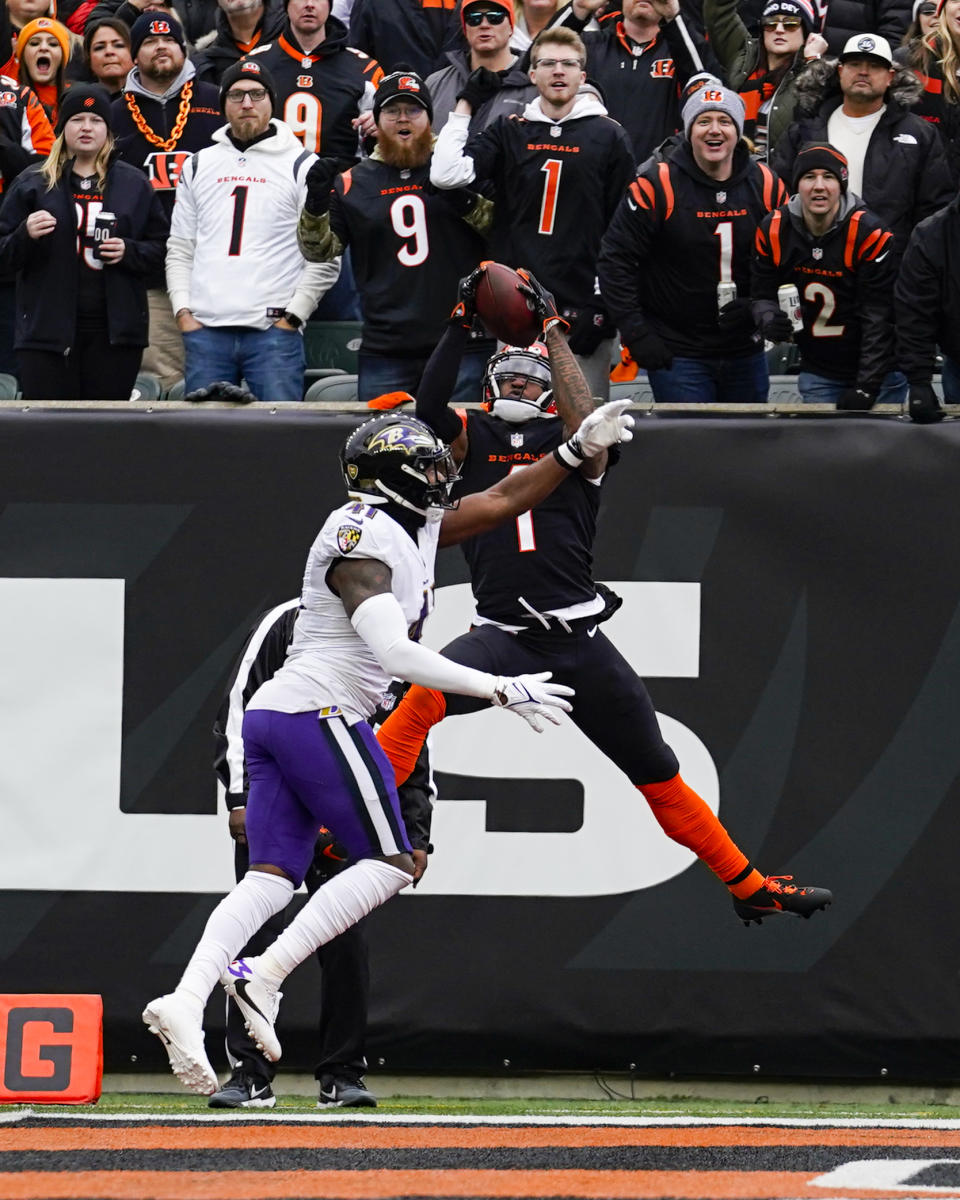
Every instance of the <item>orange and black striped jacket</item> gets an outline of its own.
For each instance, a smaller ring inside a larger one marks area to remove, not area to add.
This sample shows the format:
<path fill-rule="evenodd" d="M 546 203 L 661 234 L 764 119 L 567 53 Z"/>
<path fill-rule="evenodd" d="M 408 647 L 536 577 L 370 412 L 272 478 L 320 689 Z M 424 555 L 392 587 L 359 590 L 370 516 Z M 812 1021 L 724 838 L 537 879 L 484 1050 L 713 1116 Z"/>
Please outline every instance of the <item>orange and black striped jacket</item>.
<path fill-rule="evenodd" d="M 718 284 L 734 282 L 739 299 L 749 297 L 751 255 L 757 227 L 762 218 L 786 200 L 786 189 L 769 167 L 753 161 L 742 142 L 735 152 L 731 178 L 715 182 L 698 168 L 688 143 L 683 142 L 668 160 L 646 166 L 631 184 L 603 240 L 597 269 L 603 297 L 627 344 L 651 326 L 675 356 L 695 358 L 734 357 L 756 352 L 759 342 L 748 329 L 734 334 L 718 325 Z"/>

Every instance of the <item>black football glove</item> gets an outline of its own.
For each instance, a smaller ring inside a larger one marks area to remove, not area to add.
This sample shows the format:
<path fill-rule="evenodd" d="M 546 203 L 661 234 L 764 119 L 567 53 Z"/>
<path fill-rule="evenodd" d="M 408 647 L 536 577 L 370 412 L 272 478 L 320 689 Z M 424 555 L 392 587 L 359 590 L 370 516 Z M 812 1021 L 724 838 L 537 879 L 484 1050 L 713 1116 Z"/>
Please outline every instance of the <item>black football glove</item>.
<path fill-rule="evenodd" d="M 517 273 L 525 282 L 517 287 L 529 301 L 537 318 L 542 324 L 543 334 L 551 324 L 560 324 L 565 330 L 570 328 L 568 323 L 559 315 L 554 297 L 536 278 L 531 272 L 524 268 L 518 268 Z"/>
<path fill-rule="evenodd" d="M 321 216 L 329 211 L 331 190 L 336 176 L 353 164 L 351 160 L 346 160 L 335 157 L 320 157 L 310 168 L 306 176 L 307 194 L 305 205 L 306 211 L 315 216 Z"/>
<path fill-rule="evenodd" d="M 464 99 L 470 104 L 474 114 L 480 106 L 490 99 L 502 88 L 503 82 L 501 76 L 485 67 L 480 67 L 471 73 L 464 85 L 457 95 L 456 100 Z"/>
<path fill-rule="evenodd" d="M 861 387 L 852 387 L 844 390 L 836 401 L 836 411 L 865 411 L 871 409 L 876 401 L 877 393 Z"/>
<path fill-rule="evenodd" d="M 935 390 L 930 382 L 911 383 L 909 389 L 908 409 L 911 420 L 918 423 L 934 423 L 942 420 L 945 414 Z"/>
<path fill-rule="evenodd" d="M 485 273 L 485 264 L 481 264 L 470 274 L 459 281 L 458 290 L 458 300 L 448 319 L 448 324 L 471 328 L 476 314 L 476 290 Z"/>
<path fill-rule="evenodd" d="M 738 298 L 726 304 L 719 310 L 718 323 L 720 329 L 728 333 L 742 333 L 753 332 L 756 328 L 756 323 L 753 315 L 751 301 L 746 298 Z"/>
<path fill-rule="evenodd" d="M 568 343 L 572 353 L 586 357 L 592 355 L 604 340 L 612 337 L 615 331 L 609 316 L 605 309 L 598 302 L 583 306 L 571 324 Z"/>
<path fill-rule="evenodd" d="M 761 319 L 761 332 L 764 339 L 774 343 L 783 343 L 792 341 L 794 332 L 792 321 L 783 311 L 766 312 Z"/>
<path fill-rule="evenodd" d="M 627 346 L 631 356 L 637 365 L 647 370 L 668 369 L 673 365 L 673 356 L 659 335 L 652 328 L 648 327 L 638 335 L 631 336 Z"/>

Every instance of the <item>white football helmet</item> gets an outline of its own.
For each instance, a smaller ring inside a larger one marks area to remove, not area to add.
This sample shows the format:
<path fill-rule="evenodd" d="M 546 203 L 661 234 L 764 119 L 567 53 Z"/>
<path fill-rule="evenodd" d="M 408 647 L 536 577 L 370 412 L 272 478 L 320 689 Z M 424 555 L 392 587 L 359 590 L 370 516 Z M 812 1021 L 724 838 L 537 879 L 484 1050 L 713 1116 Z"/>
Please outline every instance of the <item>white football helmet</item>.
<path fill-rule="evenodd" d="M 520 424 L 534 418 L 557 415 L 551 385 L 552 379 L 548 348 L 541 342 L 535 342 L 527 347 L 507 347 L 489 359 L 484 379 L 484 405 L 496 416 L 511 424 Z"/>

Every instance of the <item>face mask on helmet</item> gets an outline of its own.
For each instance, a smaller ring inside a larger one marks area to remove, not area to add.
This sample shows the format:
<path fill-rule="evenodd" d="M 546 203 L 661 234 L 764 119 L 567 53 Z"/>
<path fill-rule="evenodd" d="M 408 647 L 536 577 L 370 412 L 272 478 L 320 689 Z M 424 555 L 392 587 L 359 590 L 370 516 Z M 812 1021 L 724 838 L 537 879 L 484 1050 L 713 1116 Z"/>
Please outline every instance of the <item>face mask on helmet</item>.
<path fill-rule="evenodd" d="M 439 440 L 430 428 L 415 417 L 398 414 L 376 417 L 360 426 L 346 441 L 340 453 L 341 468 L 348 491 L 371 503 L 394 502 L 425 517 L 430 508 L 454 509 L 459 502 L 450 499 L 450 491 L 459 478 L 449 447 Z"/>
<path fill-rule="evenodd" d="M 516 424 L 535 418 L 556 415 L 556 409 L 551 390 L 551 373 L 547 348 L 543 343 L 535 343 L 528 347 L 507 347 L 489 360 L 484 380 L 484 401 L 488 410 L 505 421 Z"/>

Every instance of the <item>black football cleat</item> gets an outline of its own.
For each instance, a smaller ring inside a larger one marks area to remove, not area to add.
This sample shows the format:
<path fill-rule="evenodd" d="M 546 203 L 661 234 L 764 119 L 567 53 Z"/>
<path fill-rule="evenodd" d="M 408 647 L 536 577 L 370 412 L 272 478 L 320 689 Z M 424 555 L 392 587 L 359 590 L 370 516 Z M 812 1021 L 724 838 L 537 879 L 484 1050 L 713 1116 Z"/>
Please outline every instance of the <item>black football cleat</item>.
<path fill-rule="evenodd" d="M 747 927 L 752 923 L 761 924 L 764 917 L 776 915 L 791 915 L 808 918 L 815 912 L 829 907 L 833 900 L 833 893 L 827 889 L 793 884 L 793 876 L 768 876 L 759 889 L 746 899 L 733 898 L 734 910 Z"/>

